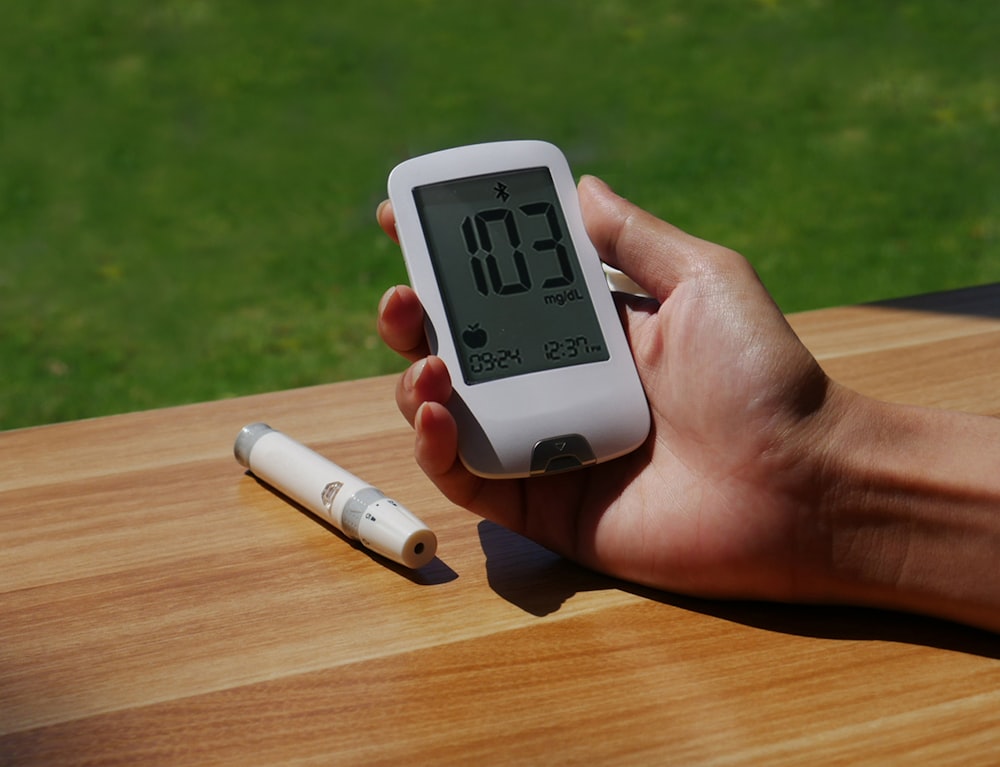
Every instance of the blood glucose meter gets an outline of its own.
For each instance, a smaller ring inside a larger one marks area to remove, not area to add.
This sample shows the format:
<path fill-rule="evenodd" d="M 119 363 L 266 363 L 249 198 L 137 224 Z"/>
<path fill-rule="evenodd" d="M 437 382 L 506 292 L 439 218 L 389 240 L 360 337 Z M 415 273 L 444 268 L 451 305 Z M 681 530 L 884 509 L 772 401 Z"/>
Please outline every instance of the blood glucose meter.
<path fill-rule="evenodd" d="M 566 159 L 557 147 L 541 141 L 513 141 L 457 147 L 410 159 L 395 167 L 387 180 L 399 239 L 411 282 L 424 307 L 431 350 L 443 360 L 451 373 L 453 393 L 446 405 L 458 424 L 460 458 L 470 471 L 484 477 L 517 477 L 548 474 L 587 466 L 621 456 L 643 444 L 649 429 L 649 410 L 598 254 L 585 232 L 575 183 Z"/>

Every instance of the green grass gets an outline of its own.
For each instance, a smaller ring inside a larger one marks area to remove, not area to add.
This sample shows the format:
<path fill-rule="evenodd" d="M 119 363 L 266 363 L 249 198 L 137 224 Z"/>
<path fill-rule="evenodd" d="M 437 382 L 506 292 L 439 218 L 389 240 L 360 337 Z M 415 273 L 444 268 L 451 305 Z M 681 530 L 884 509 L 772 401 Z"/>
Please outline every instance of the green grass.
<path fill-rule="evenodd" d="M 0 32 L 0 429 L 351 378 L 401 369 L 401 363 L 381 347 L 374 330 L 374 307 L 384 288 L 406 277 L 397 249 L 379 233 L 372 216 L 391 166 L 408 156 L 456 144 L 506 138 L 547 138 L 564 148 L 577 173 L 599 173 L 630 198 L 692 232 L 738 249 L 751 259 L 783 308 L 790 311 L 1000 280 L 1000 45 L 1000 4 L 992 0 L 885 2 L 854 0 L 648 2 L 511 0 L 484 5 L 453 0 L 273 3 L 217 0 L 39 0 L 8 5 Z"/>

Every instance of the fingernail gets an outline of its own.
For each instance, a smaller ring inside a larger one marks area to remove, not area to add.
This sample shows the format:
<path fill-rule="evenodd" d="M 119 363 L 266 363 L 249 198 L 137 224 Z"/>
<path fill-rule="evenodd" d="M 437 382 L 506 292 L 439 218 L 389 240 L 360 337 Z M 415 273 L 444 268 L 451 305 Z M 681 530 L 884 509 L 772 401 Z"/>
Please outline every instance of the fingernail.
<path fill-rule="evenodd" d="M 393 286 L 386 291 L 381 298 L 378 305 L 378 315 L 381 316 L 384 312 L 388 302 L 392 299 L 396 292 L 397 288 Z"/>
<path fill-rule="evenodd" d="M 424 427 L 424 422 L 427 412 L 428 414 L 427 402 L 423 402 L 417 409 L 414 420 L 414 427 L 419 433 Z"/>
<path fill-rule="evenodd" d="M 418 384 L 421 377 L 426 367 L 427 361 L 426 357 L 413 364 L 406 372 L 404 383 L 408 390 L 414 390 Z"/>

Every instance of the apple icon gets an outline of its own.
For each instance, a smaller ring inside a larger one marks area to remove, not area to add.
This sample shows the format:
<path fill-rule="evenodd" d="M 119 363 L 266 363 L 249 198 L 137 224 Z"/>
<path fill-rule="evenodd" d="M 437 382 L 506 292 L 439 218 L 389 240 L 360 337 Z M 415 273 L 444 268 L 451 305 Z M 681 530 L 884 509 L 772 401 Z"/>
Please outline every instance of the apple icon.
<path fill-rule="evenodd" d="M 484 347 L 488 341 L 488 337 L 487 333 L 484 329 L 480 328 L 479 323 L 475 323 L 470 325 L 463 331 L 462 336 L 463 341 L 468 347 L 476 349 Z"/>

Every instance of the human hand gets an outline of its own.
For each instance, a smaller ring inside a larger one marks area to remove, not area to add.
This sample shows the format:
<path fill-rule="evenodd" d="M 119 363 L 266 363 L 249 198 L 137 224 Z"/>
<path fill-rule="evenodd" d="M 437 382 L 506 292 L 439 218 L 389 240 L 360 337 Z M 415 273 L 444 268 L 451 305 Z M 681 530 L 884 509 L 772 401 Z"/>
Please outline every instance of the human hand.
<path fill-rule="evenodd" d="M 795 599 L 800 569 L 814 555 L 816 521 L 805 511 L 814 492 L 824 408 L 837 389 L 798 340 L 745 259 L 725 248 L 694 238 L 623 200 L 596 178 L 584 178 L 579 189 L 586 228 L 602 258 L 646 288 L 657 300 L 620 300 L 622 318 L 651 409 L 652 430 L 644 446 L 626 457 L 577 472 L 519 480 L 487 480 L 470 474 L 458 459 L 456 424 L 443 404 L 451 394 L 449 373 L 441 360 L 428 354 L 420 302 L 411 289 L 402 285 L 388 290 L 379 307 L 379 330 L 386 344 L 413 362 L 396 387 L 398 408 L 416 429 L 415 457 L 420 466 L 450 500 L 585 565 L 622 578 L 662 588 L 706 595 Z M 392 206 L 384 202 L 377 215 L 383 230 L 395 238 Z"/>

